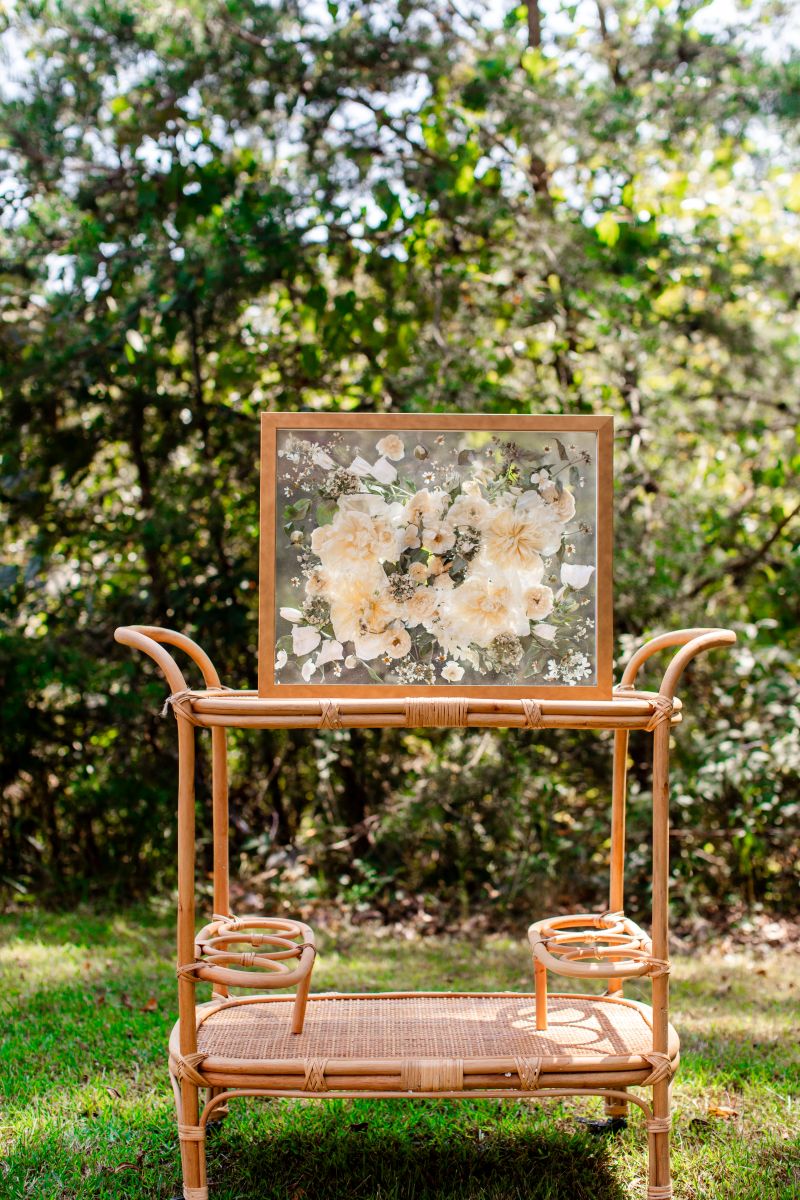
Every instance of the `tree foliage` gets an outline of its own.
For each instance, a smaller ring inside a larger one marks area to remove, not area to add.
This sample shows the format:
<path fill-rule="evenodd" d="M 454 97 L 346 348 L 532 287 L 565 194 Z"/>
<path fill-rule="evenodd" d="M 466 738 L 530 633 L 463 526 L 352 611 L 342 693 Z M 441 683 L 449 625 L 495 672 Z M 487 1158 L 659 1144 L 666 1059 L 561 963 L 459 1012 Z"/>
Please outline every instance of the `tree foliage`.
<path fill-rule="evenodd" d="M 170 868 L 174 846 L 174 731 L 157 717 L 164 685 L 111 641 L 118 623 L 164 623 L 196 635 L 234 686 L 255 676 L 257 412 L 264 407 L 387 411 L 613 412 L 616 419 L 616 626 L 623 652 L 646 633 L 677 625 L 729 623 L 742 635 L 738 650 L 690 672 L 691 713 L 677 739 L 674 863 L 685 900 L 791 902 L 792 831 L 798 816 L 797 543 L 800 172 L 797 151 L 800 69 L 779 3 L 758 4 L 728 27 L 705 3 L 643 0 L 510 8 L 489 29 L 484 6 L 462 7 L 451 0 L 277 1 L 21 0 L 5 32 L 11 75 L 0 104 L 2 501 L 6 516 L 0 623 L 2 738 L 0 847 L 7 886 L 18 894 L 134 894 Z M 236 739 L 233 796 L 236 848 L 255 883 L 388 905 L 391 897 L 437 894 L 455 909 L 490 899 L 523 912 L 546 886 L 558 901 L 563 876 L 597 897 L 603 870 L 609 747 L 567 733 L 535 744 L 505 733 L 474 740 L 373 731 L 307 737 L 294 732 Z M 634 773 L 631 820 L 633 875 L 647 874 L 646 767 Z"/>

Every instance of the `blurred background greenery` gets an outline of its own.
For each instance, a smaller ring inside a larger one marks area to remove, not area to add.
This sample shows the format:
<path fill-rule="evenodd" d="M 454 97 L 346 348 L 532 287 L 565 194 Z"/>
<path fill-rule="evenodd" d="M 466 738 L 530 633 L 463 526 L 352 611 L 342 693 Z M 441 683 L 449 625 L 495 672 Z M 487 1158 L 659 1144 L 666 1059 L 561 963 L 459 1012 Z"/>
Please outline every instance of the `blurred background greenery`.
<path fill-rule="evenodd" d="M 198 638 L 231 686 L 252 686 L 256 670 L 257 416 L 261 409 L 612 413 L 616 420 L 616 632 L 620 661 L 644 635 L 687 624 L 727 624 L 738 630 L 739 647 L 696 664 L 684 682 L 689 715 L 677 734 L 673 793 L 675 901 L 686 915 L 797 906 L 798 764 L 798 358 L 800 354 L 800 60 L 791 4 L 648 0 L 482 6 L 469 0 L 223 0 L 20 0 L 3 19 L 6 65 L 0 108 L 0 362 L 3 552 L 0 574 L 0 873 L 7 902 L 124 901 L 173 882 L 176 754 L 174 723 L 159 716 L 165 685 L 150 665 L 112 642 L 119 623 L 164 623 Z M 353 903 L 362 912 L 397 917 L 424 910 L 443 922 L 485 911 L 506 920 L 567 901 L 603 902 L 611 747 L 605 735 L 357 731 L 234 736 L 233 860 L 254 895 Z M 645 908 L 649 860 L 646 743 L 632 738 L 631 912 Z M 208 868 L 207 784 L 201 781 L 202 864 Z"/>

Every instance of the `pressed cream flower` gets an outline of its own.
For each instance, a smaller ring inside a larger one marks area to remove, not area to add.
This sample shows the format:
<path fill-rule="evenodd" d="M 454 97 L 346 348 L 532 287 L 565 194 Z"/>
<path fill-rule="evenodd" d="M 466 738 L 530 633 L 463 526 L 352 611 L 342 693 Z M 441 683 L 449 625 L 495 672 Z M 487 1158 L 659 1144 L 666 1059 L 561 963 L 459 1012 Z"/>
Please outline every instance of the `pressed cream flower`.
<path fill-rule="evenodd" d="M 514 632 L 513 595 L 509 586 L 501 582 L 495 582 L 487 576 L 477 576 L 468 579 L 449 594 L 446 616 L 444 624 L 458 643 L 486 646 L 501 633 Z"/>
<path fill-rule="evenodd" d="M 576 510 L 576 502 L 573 494 L 565 490 L 556 499 L 551 502 L 551 507 L 558 517 L 561 522 L 566 523 L 574 517 Z"/>
<path fill-rule="evenodd" d="M 407 503 L 404 511 L 406 520 L 412 523 L 419 524 L 424 520 L 439 519 L 448 501 L 447 493 L 440 491 L 431 492 L 426 488 L 416 492 Z"/>
<path fill-rule="evenodd" d="M 475 529 L 481 529 L 486 521 L 490 519 L 494 514 L 492 507 L 488 502 L 479 495 L 475 496 L 462 494 L 454 502 L 447 514 L 448 523 L 455 526 L 469 526 Z"/>
<path fill-rule="evenodd" d="M 523 595 L 523 603 L 526 615 L 528 619 L 537 621 L 549 616 L 553 609 L 554 597 L 552 589 L 540 584 L 527 588 Z"/>
<path fill-rule="evenodd" d="M 505 509 L 494 518 L 483 532 L 482 549 L 489 561 L 502 568 L 520 571 L 540 570 L 542 566 L 541 556 L 555 553 L 561 544 L 562 526 L 555 514 L 543 504 L 539 507 Z"/>
<path fill-rule="evenodd" d="M 390 657 L 395 659 L 405 657 L 409 652 L 411 648 L 411 639 L 409 633 L 399 621 L 392 628 L 387 635 L 386 650 Z"/>
<path fill-rule="evenodd" d="M 447 662 L 441 672 L 442 678 L 450 682 L 457 682 L 461 680 L 464 674 L 464 669 L 456 662 L 451 660 Z"/>
<path fill-rule="evenodd" d="M 377 442 L 376 448 L 379 454 L 394 461 L 398 461 L 404 457 L 405 451 L 404 443 L 400 437 L 391 433 Z"/>
<path fill-rule="evenodd" d="M 449 523 L 444 521 L 435 521 L 423 526 L 422 543 L 425 549 L 430 551 L 437 555 L 443 553 L 452 548 L 455 542 L 455 531 Z"/>
<path fill-rule="evenodd" d="M 436 611 L 439 597 L 432 588 L 422 587 L 417 589 L 413 596 L 406 602 L 404 611 L 407 624 L 412 627 L 418 624 L 431 620 Z"/>
<path fill-rule="evenodd" d="M 416 583 L 421 583 L 426 580 L 429 572 L 427 565 L 418 561 L 411 564 L 408 569 L 408 576 Z"/>

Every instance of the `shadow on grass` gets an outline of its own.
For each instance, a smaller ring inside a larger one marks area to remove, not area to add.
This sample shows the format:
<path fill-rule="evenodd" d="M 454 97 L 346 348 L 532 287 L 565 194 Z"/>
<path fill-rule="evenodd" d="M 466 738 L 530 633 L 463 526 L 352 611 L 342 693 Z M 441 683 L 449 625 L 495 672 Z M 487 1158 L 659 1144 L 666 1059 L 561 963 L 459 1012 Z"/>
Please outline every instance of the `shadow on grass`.
<path fill-rule="evenodd" d="M 555 1109 L 541 1110 L 526 1105 L 484 1102 L 330 1102 L 293 1105 L 277 1104 L 259 1116 L 256 1105 L 212 1132 L 208 1141 L 208 1167 L 214 1200 L 264 1200 L 275 1198 L 342 1200 L 458 1200 L 623 1200 L 625 1193 L 613 1173 L 605 1141 L 590 1138 L 570 1121 L 555 1120 Z"/>

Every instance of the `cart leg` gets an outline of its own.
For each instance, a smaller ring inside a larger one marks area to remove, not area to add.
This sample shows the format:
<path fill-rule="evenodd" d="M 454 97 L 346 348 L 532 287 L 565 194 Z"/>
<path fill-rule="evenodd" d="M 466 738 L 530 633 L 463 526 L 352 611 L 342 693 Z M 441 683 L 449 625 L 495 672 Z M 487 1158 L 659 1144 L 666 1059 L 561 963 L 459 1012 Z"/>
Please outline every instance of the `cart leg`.
<path fill-rule="evenodd" d="M 534 975 L 536 1006 L 536 1025 L 537 1031 L 544 1031 L 548 1029 L 547 1016 L 547 969 L 538 959 L 534 959 Z"/>
<path fill-rule="evenodd" d="M 655 1084 L 653 1090 L 653 1103 L 654 1125 L 664 1125 L 663 1129 L 648 1129 L 649 1161 L 647 1200 L 670 1200 L 673 1194 L 671 1181 L 669 1115 L 670 1111 L 669 1082 L 664 1080 Z"/>
<path fill-rule="evenodd" d="M 179 1124 L 184 1200 L 208 1200 L 205 1145 L 205 1127 L 199 1126 L 199 1089 L 193 1082 L 183 1079 L 181 1089 L 184 1121 Z"/>

